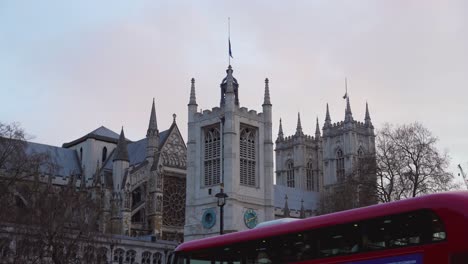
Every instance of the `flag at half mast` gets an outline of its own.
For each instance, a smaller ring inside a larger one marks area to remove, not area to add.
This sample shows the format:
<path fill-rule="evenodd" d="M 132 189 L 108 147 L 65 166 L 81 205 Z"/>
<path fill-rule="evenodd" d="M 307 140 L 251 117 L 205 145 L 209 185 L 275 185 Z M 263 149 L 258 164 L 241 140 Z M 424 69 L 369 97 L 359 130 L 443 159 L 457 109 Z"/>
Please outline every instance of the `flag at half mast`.
<path fill-rule="evenodd" d="M 228 38 L 229 46 L 229 55 L 232 59 L 233 58 L 232 53 L 231 46 L 230 37 Z"/>

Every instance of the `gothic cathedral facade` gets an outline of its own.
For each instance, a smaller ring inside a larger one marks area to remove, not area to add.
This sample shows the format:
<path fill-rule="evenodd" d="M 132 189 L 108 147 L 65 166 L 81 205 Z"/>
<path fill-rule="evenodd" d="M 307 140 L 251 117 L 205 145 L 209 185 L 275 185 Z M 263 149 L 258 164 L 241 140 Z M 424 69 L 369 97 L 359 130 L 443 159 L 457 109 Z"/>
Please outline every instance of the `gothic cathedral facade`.
<path fill-rule="evenodd" d="M 337 187 L 341 183 L 356 170 L 360 161 L 370 157 L 370 160 L 375 160 L 375 139 L 374 128 L 370 117 L 367 102 L 364 122 L 357 121 L 353 117 L 351 109 L 349 96 L 346 94 L 346 104 L 344 121 L 332 123 L 327 103 L 325 122 L 321 132 L 317 117 L 314 137 L 303 133 L 299 114 L 295 134 L 291 136 L 284 136 L 281 121 L 275 147 L 276 157 L 276 180 L 275 193 L 276 203 L 275 214 L 276 218 L 287 217 L 305 217 L 317 214 L 319 205 L 319 200 L 324 192 L 333 191 L 333 187 Z"/>

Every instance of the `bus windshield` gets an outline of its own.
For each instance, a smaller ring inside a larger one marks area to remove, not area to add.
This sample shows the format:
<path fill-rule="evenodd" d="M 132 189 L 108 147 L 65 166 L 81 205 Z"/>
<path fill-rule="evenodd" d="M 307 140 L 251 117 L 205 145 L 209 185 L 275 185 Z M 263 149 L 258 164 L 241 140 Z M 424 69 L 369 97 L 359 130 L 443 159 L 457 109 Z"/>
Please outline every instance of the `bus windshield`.
<path fill-rule="evenodd" d="M 439 217 L 431 211 L 425 209 L 410 212 L 348 223 L 335 226 L 331 226 L 273 237 L 268 237 L 258 240 L 239 242 L 234 244 L 216 248 L 204 249 L 188 252 L 178 252 L 177 264 L 208 263 L 225 263 L 240 264 L 247 263 L 251 264 L 262 263 L 290 263 L 366 252 L 436 243 L 446 240 L 445 228 Z"/>

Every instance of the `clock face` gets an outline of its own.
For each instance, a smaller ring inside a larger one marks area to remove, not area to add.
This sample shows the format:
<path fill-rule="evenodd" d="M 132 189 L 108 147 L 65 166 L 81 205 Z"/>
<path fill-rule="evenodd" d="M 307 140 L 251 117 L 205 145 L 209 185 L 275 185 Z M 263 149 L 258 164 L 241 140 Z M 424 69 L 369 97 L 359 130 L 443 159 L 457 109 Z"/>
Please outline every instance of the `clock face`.
<path fill-rule="evenodd" d="M 253 209 L 248 209 L 244 214 L 244 222 L 247 227 L 251 229 L 255 227 L 257 224 L 258 223 L 257 214 Z"/>
<path fill-rule="evenodd" d="M 216 213 L 214 209 L 210 208 L 206 210 L 205 211 L 202 217 L 202 224 L 204 228 L 208 229 L 214 226 L 216 222 Z"/>

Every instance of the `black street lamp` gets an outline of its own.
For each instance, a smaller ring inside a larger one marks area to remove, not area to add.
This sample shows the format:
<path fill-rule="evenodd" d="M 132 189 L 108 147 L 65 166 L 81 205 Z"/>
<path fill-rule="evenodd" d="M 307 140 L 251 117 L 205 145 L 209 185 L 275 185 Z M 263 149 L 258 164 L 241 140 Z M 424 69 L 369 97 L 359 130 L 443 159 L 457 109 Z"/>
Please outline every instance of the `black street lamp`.
<path fill-rule="evenodd" d="M 226 197 L 227 199 L 228 195 L 224 193 L 224 189 L 222 185 L 220 189 L 220 190 L 221 191 L 214 196 L 218 198 L 217 203 L 218 207 L 220 207 L 220 235 L 224 234 L 223 233 L 223 223 L 224 217 L 223 212 L 223 208 L 226 202 Z"/>

